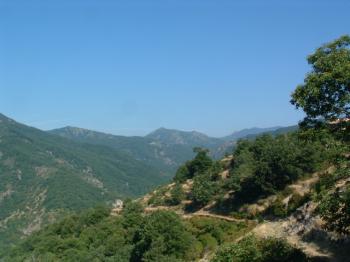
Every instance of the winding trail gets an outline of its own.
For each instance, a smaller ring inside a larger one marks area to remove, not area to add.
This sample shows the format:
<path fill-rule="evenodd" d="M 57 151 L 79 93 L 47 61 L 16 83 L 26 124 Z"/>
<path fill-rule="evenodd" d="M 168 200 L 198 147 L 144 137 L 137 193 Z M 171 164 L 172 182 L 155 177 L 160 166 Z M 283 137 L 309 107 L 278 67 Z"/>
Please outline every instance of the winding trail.
<path fill-rule="evenodd" d="M 239 219 L 227 216 L 219 215 L 211 213 L 204 211 L 200 211 L 190 214 L 185 214 L 181 216 L 185 219 L 189 219 L 196 216 L 202 217 L 206 217 L 219 219 L 231 222 L 244 222 L 248 221 L 244 219 Z"/>
<path fill-rule="evenodd" d="M 231 222 L 245 222 L 248 220 L 244 219 L 239 219 L 227 216 L 214 214 L 207 211 L 200 210 L 196 212 L 192 213 L 185 213 L 182 211 L 176 210 L 170 207 L 164 206 L 159 206 L 155 207 L 147 207 L 143 210 L 147 213 L 149 213 L 161 210 L 166 210 L 173 211 L 185 219 L 190 219 L 197 216 L 198 217 L 205 217 L 219 219 Z"/>

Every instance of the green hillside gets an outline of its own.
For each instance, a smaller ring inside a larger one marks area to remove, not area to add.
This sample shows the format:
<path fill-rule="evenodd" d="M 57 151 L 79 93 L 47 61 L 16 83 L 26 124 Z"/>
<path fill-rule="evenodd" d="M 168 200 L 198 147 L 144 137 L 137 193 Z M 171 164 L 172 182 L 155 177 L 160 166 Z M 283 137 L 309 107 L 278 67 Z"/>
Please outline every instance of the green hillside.
<path fill-rule="evenodd" d="M 349 151 L 349 145 L 327 129 L 314 131 L 306 130 L 278 136 L 263 135 L 254 140 L 241 140 L 232 156 L 216 161 L 211 159 L 205 150 L 198 150 L 195 158 L 179 168 L 173 182 L 158 189 L 133 202 L 126 202 L 122 210 L 112 210 L 100 207 L 69 216 L 33 235 L 13 249 L 4 257 L 4 261 L 25 261 L 31 258 L 40 261 L 187 261 L 237 262 L 254 261 L 265 262 L 347 261 L 349 245 L 340 241 L 349 234 L 349 185 L 350 169 L 348 155 L 343 154 Z M 332 210 L 341 210 L 332 215 Z M 329 236 L 341 240 L 333 241 Z"/>
<path fill-rule="evenodd" d="M 273 261 L 291 262 L 296 261 L 346 261 L 348 244 L 339 244 L 328 239 L 331 234 L 340 238 L 338 221 L 329 221 L 326 228 L 315 222 L 321 219 L 328 221 L 329 204 L 337 206 L 330 198 L 334 195 L 333 188 L 338 186 L 341 192 L 350 192 L 349 184 L 342 183 L 349 180 L 349 168 L 348 157 L 343 154 L 349 150 L 348 144 L 336 138 L 325 128 L 316 132 L 302 131 L 280 136 L 263 135 L 254 140 L 244 140 L 239 143 L 232 156 L 216 161 L 210 158 L 205 150 L 198 150 L 195 158 L 180 167 L 172 183 L 161 187 L 136 201 L 126 202 L 122 210 L 114 211 L 100 207 L 69 216 L 60 221 L 33 235 L 12 250 L 4 261 L 21 261 L 31 258 L 41 261 L 202 261 L 224 262 L 235 261 L 241 262 L 248 261 L 268 262 Z M 316 253 L 320 236 L 326 245 L 321 253 Z M 344 221 L 345 216 L 340 219 L 346 224 L 344 233 L 348 234 L 348 222 Z M 314 230 L 321 232 L 318 238 L 311 235 Z M 279 229 L 282 225 L 287 228 L 285 232 Z M 310 207 L 321 206 L 319 211 Z"/>
<path fill-rule="evenodd" d="M 62 214 L 72 210 L 76 211 L 90 207 L 100 203 L 110 203 L 117 198 L 136 197 L 169 180 L 179 166 L 194 156 L 193 147 L 199 146 L 206 147 L 222 156 L 232 145 L 219 139 L 211 138 L 196 132 L 185 132 L 173 130 L 160 129 L 145 137 L 131 137 L 115 136 L 83 129 L 69 127 L 46 132 L 20 124 L 10 119 L 1 114 L 0 131 L 1 140 L 0 157 L 0 177 L 2 182 L 0 186 L 0 246 L 13 243 L 21 236 L 30 234 Z"/>
<path fill-rule="evenodd" d="M 49 131 L 51 133 L 67 138 L 71 139 L 77 142 L 90 144 L 107 146 L 129 155 L 133 158 L 153 166 L 159 169 L 167 175 L 171 177 L 179 165 L 193 157 L 192 145 L 185 145 L 164 143 L 163 141 L 157 140 L 151 138 L 134 136 L 135 137 L 117 136 L 75 127 L 66 127 Z M 200 145 L 205 146 L 205 143 Z"/>
<path fill-rule="evenodd" d="M 107 147 L 77 143 L 18 123 L 0 114 L 0 247 L 36 230 L 49 221 L 54 219 L 56 214 L 70 210 L 79 210 L 119 198 L 140 196 L 154 187 L 167 181 L 167 177 L 158 170 L 140 161 L 134 159 L 126 154 Z"/>

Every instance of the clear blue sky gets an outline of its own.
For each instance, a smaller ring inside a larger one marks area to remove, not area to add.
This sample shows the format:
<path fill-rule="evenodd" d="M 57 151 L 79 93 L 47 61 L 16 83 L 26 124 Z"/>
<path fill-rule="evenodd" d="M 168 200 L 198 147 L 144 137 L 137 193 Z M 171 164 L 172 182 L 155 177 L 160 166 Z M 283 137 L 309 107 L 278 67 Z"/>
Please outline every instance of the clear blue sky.
<path fill-rule="evenodd" d="M 350 31 L 350 1 L 332 0 L 249 1 L 201 0 L 124 0 L 41 0 L 0 0 L 0 112 L 22 122 L 45 130 L 68 125 L 83 127 L 117 134 L 134 135 L 143 135 L 161 126 L 185 130 L 197 130 L 213 136 L 221 136 L 243 128 L 256 126 L 263 127 L 295 124 L 304 116 L 289 104 L 290 94 L 309 69 L 305 59 L 318 46 Z"/>

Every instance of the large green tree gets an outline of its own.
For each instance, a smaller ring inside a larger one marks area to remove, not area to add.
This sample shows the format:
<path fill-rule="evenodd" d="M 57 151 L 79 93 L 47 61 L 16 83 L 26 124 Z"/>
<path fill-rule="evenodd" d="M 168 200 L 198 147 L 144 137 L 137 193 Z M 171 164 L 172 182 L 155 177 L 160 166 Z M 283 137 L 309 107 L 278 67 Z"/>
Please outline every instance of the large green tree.
<path fill-rule="evenodd" d="M 197 147 L 192 150 L 196 153 L 196 155 L 194 159 L 185 163 L 185 165 L 181 166 L 176 173 L 174 180 L 176 182 L 182 182 L 186 180 L 186 179 L 190 179 L 199 174 L 201 174 L 205 172 L 213 166 L 214 162 L 208 155 L 209 151 L 208 150 Z"/>
<path fill-rule="evenodd" d="M 134 239 L 135 243 L 135 247 L 132 253 L 131 261 L 175 261 L 183 257 L 190 246 L 192 238 L 190 234 L 187 232 L 184 224 L 179 217 L 179 216 L 172 212 L 166 211 L 156 211 L 147 217 L 145 223 L 141 225 Z"/>
<path fill-rule="evenodd" d="M 326 44 L 319 48 L 306 59 L 313 69 L 307 75 L 303 84 L 299 85 L 293 93 L 291 103 L 295 106 L 304 110 L 306 114 L 305 123 L 311 123 L 319 121 L 330 121 L 341 118 L 350 118 L 350 36 L 344 35 L 332 42 Z"/>

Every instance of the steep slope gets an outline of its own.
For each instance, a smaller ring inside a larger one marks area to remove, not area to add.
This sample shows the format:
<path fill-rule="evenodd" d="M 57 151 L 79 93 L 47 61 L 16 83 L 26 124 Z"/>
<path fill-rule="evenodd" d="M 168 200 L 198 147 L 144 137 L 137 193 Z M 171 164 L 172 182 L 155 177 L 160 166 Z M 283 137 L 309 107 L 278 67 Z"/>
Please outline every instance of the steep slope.
<path fill-rule="evenodd" d="M 143 194 L 155 186 L 164 182 L 168 179 L 158 170 L 125 154 L 107 147 L 77 143 L 67 139 L 20 124 L 0 114 L 0 248 L 5 242 L 10 243 L 22 235 L 29 234 L 39 228 L 49 220 L 54 218 L 57 213 L 69 210 L 78 210 L 121 197 L 133 197 Z"/>
<path fill-rule="evenodd" d="M 302 141 L 297 132 L 281 136 L 261 136 L 254 141 L 250 140 L 239 143 L 234 155 L 225 158 L 218 162 L 210 162 L 206 156 L 198 154 L 195 159 L 180 168 L 173 183 L 159 188 L 139 200 L 146 206 L 145 211 L 149 213 L 166 210 L 175 212 L 185 219 L 209 217 L 230 222 L 260 222 L 250 233 L 236 241 L 241 240 L 253 234 L 260 238 L 284 239 L 288 245 L 294 246 L 314 261 L 349 261 L 349 234 L 333 230 L 327 223 L 336 223 L 337 226 L 349 225 L 349 204 L 343 203 L 330 208 L 339 192 L 342 196 L 337 199 L 350 199 L 350 170 L 348 149 L 344 148 L 332 139 L 322 141 L 322 145 L 317 141 Z M 324 216 L 330 216 L 329 211 L 336 214 L 334 220 L 327 221 Z M 319 205 L 326 209 L 325 213 L 319 210 Z M 269 171 L 265 177 L 262 167 Z M 282 180 L 286 175 L 290 177 L 286 180 Z M 349 232 L 348 226 L 344 232 Z M 324 199 L 330 200 L 325 204 Z M 346 214 L 341 213 L 342 208 Z M 338 159 L 330 165 L 334 159 Z M 224 247 L 221 252 L 225 253 Z M 336 145 L 336 149 L 331 147 Z"/>

